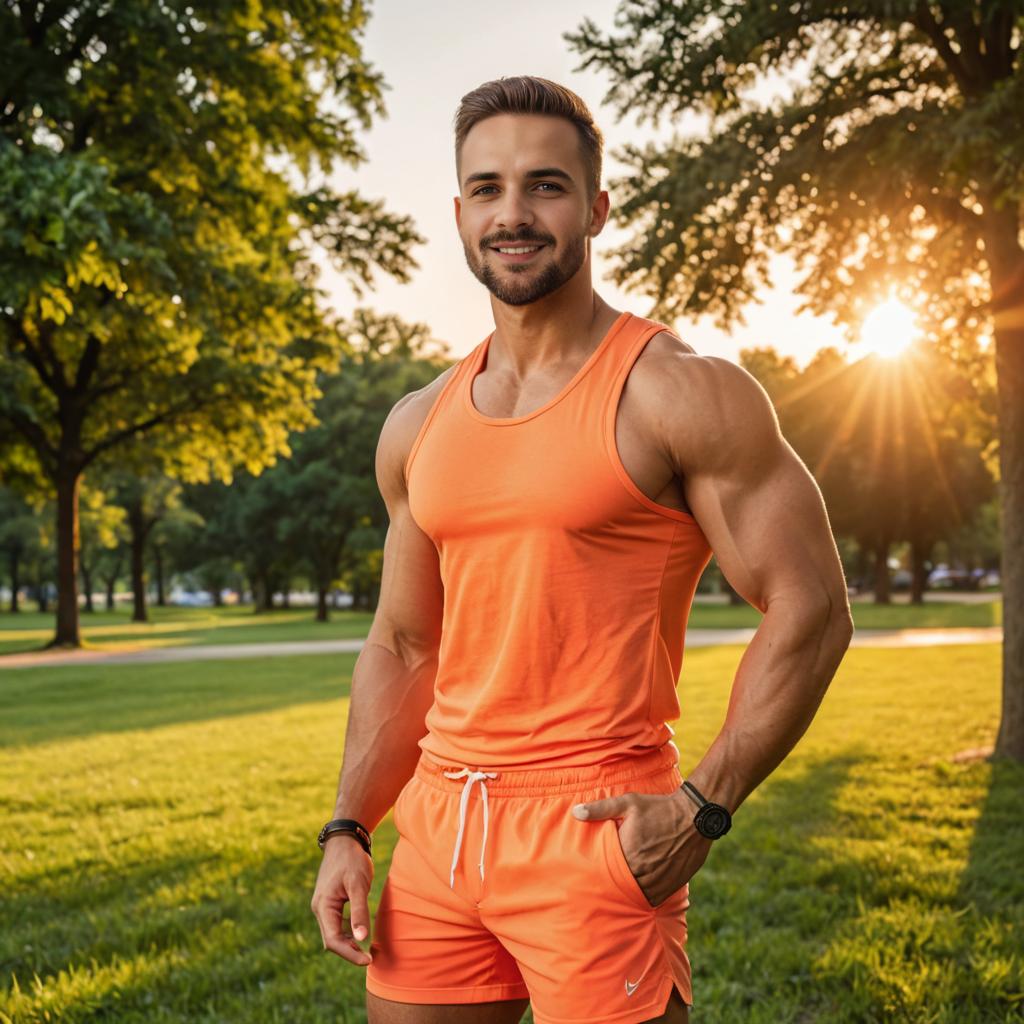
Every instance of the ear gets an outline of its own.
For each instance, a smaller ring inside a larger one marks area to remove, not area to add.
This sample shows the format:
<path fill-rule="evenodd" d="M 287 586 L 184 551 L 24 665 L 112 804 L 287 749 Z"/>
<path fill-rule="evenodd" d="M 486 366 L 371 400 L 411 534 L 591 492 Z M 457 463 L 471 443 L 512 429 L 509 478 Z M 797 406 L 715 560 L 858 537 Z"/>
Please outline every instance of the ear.
<path fill-rule="evenodd" d="M 591 220 L 589 228 L 590 237 L 595 237 L 601 233 L 607 221 L 610 211 L 610 199 L 607 190 L 600 190 L 595 197 L 591 209 Z"/>

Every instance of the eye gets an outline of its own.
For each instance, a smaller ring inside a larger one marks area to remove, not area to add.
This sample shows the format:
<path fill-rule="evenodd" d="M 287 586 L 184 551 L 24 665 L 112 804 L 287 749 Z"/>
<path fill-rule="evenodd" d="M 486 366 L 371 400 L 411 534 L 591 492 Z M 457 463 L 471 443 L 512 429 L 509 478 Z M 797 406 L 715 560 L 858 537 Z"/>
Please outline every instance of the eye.
<path fill-rule="evenodd" d="M 558 191 L 562 191 L 562 188 L 558 185 L 552 182 L 541 182 L 538 186 L 542 185 L 546 185 L 552 187 Z"/>

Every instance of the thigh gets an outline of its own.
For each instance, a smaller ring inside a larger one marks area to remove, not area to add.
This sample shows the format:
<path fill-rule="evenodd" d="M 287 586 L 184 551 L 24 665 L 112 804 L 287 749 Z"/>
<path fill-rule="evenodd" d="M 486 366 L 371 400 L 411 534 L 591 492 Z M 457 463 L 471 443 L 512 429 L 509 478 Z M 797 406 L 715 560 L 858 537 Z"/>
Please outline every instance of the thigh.
<path fill-rule="evenodd" d="M 528 998 L 484 1003 L 464 1004 L 409 1004 L 385 999 L 367 992 L 367 1024 L 518 1024 L 529 1004 Z"/>
<path fill-rule="evenodd" d="M 689 1007 L 680 994 L 677 988 L 673 987 L 668 1004 L 663 1015 L 652 1019 L 651 1024 L 689 1024 Z"/>

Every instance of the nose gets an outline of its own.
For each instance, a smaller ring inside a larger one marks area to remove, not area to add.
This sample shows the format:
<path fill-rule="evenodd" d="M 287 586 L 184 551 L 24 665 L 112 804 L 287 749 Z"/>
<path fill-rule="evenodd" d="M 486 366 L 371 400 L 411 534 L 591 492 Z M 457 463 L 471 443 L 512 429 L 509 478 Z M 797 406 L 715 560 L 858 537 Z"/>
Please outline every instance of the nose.
<path fill-rule="evenodd" d="M 533 223 L 533 216 L 528 204 L 515 190 L 509 190 L 501 200 L 495 219 L 496 226 L 509 231 L 513 231 Z"/>

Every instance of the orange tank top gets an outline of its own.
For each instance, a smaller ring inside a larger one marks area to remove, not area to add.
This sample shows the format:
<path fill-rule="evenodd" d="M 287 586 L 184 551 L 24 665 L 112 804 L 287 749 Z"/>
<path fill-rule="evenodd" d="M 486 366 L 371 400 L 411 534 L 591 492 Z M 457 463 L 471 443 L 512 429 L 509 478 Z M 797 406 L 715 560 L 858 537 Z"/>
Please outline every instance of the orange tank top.
<path fill-rule="evenodd" d="M 443 622 L 433 700 L 419 746 L 432 760 L 483 768 L 552 767 L 603 763 L 660 748 L 675 734 L 667 722 L 680 716 L 676 687 L 682 663 L 685 627 L 698 580 L 712 553 L 694 517 L 651 500 L 634 484 L 618 457 L 614 429 L 618 399 L 630 369 L 649 339 L 668 326 L 624 311 L 562 392 L 531 413 L 513 418 L 486 417 L 472 404 L 472 380 L 485 367 L 492 334 L 462 359 L 434 403 L 411 448 L 405 467 L 411 515 L 437 547 L 444 590 Z"/>

